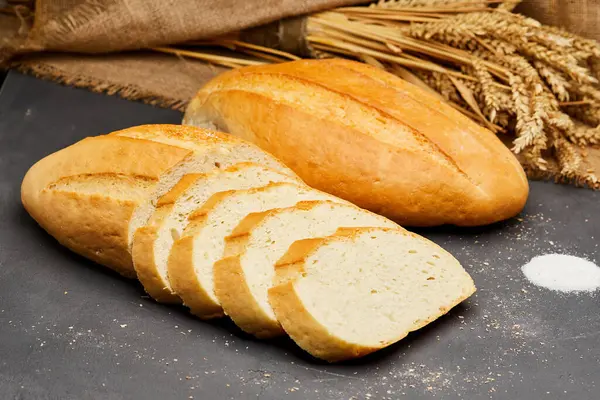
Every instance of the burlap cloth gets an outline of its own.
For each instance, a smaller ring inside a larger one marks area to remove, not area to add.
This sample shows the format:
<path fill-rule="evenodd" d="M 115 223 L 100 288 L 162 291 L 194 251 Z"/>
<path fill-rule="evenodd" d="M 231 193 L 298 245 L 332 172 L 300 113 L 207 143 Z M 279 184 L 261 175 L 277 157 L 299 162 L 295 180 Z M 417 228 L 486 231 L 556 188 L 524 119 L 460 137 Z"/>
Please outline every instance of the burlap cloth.
<path fill-rule="evenodd" d="M 206 81 L 222 70 L 200 62 L 149 53 L 123 52 L 212 37 L 261 25 L 287 17 L 300 15 L 341 6 L 362 3 L 366 0 L 181 0 L 175 1 L 151 0 L 35 0 L 35 18 L 33 18 L 33 1 L 21 0 L 7 0 L 13 13 L 0 13 L 0 66 L 10 67 L 42 77 L 99 91 L 107 90 L 127 98 L 141 100 L 162 106 L 181 110 L 194 92 Z"/>
<path fill-rule="evenodd" d="M 531 17 L 547 25 L 559 26 L 579 35 L 597 40 L 600 40 L 600 0 L 525 0 L 515 8 L 515 12 L 521 13 Z"/>
<path fill-rule="evenodd" d="M 46 79 L 143 102 L 162 107 L 183 110 L 188 101 L 201 85 L 225 69 L 200 62 L 141 50 L 145 48 L 211 37 L 262 25 L 290 16 L 295 16 L 346 5 L 364 3 L 364 0 L 180 0 L 176 2 L 157 0 L 36 0 L 34 19 L 26 0 L 7 0 L 10 4 L 17 5 L 17 14 L 0 13 L 0 67 L 11 68 Z M 545 23 L 564 26 L 588 37 L 599 38 L 597 25 L 599 15 L 596 0 L 587 1 L 573 0 L 569 1 L 527 0 L 519 9 Z M 579 170 L 600 172 L 600 148 L 587 148 L 587 158 Z M 274 36 L 262 36 L 261 40 L 251 39 L 275 47 L 281 42 L 280 30 L 270 29 Z M 548 172 L 529 174 L 533 178 L 552 178 L 558 169 L 551 159 Z M 286 50 L 298 53 L 303 43 L 286 41 Z M 503 140 L 508 143 L 511 137 L 503 136 Z M 556 10 L 567 10 L 570 16 Z M 245 32 L 252 38 L 252 29 Z"/>

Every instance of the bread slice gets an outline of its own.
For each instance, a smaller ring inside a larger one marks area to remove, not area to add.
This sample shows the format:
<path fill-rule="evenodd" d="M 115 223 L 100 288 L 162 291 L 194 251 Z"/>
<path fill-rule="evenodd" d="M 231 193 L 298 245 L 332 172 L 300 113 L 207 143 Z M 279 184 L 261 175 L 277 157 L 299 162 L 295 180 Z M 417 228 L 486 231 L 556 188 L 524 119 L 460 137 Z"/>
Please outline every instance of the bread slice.
<path fill-rule="evenodd" d="M 204 205 L 189 216 L 189 223 L 185 229 L 181 238 L 175 242 L 170 253 L 168 265 L 168 276 L 173 289 L 192 313 L 203 319 L 219 317 L 223 315 L 223 310 L 214 292 L 213 273 L 213 264 L 222 258 L 225 245 L 225 237 L 229 236 L 242 219 L 251 213 L 260 212 L 276 208 L 288 207 L 305 200 L 330 200 L 336 202 L 346 202 L 331 195 L 294 183 L 273 183 L 266 186 L 244 190 L 234 190 L 217 193 L 210 198 Z"/>
<path fill-rule="evenodd" d="M 291 182 L 302 183 L 294 176 L 289 176 L 275 170 L 254 163 L 240 163 L 223 170 L 218 170 L 208 174 L 192 174 L 184 175 L 180 181 L 167 193 L 158 200 L 156 210 L 146 226 L 138 229 L 135 234 L 132 253 L 134 264 L 138 277 L 145 289 L 156 301 L 168 303 L 180 303 L 180 299 L 172 290 L 168 277 L 167 264 L 169 253 L 173 244 L 182 234 L 186 224 L 188 215 L 199 207 L 216 193 L 232 189 L 242 189 L 265 185 L 272 182 Z"/>
<path fill-rule="evenodd" d="M 405 231 L 381 228 L 356 228 L 342 230 L 335 235 L 325 238 L 296 241 L 276 265 L 275 285 L 269 289 L 269 300 L 277 318 L 291 338 L 302 348 L 314 356 L 332 362 L 363 356 L 387 346 L 403 338 L 410 332 L 419 329 L 444 314 L 474 293 L 475 287 L 471 278 L 455 258 L 435 244 L 421 237 Z"/>
<path fill-rule="evenodd" d="M 189 150 L 189 154 L 171 169 L 161 176 L 157 186 L 144 203 L 135 209 L 134 215 L 129 227 L 129 246 L 133 245 L 133 235 L 138 228 L 145 225 L 155 210 L 158 199 L 172 189 L 185 174 L 192 173 L 205 173 L 217 169 L 223 169 L 235 164 L 246 161 L 263 165 L 282 172 L 288 175 L 295 175 L 292 171 L 277 159 L 250 143 L 231 135 L 206 129 L 188 127 L 184 126 L 162 124 L 164 125 L 143 125 L 111 133 L 111 135 L 139 139 L 166 144 L 177 148 Z"/>
<path fill-rule="evenodd" d="M 297 240 L 331 235 L 340 227 L 376 226 L 402 229 L 390 220 L 362 209 L 350 204 L 341 204 L 328 201 L 305 201 L 292 207 L 251 214 L 242 220 L 226 240 L 225 257 L 214 265 L 214 276 L 215 292 L 225 312 L 243 330 L 260 338 L 265 338 L 280 335 L 283 331 L 268 302 L 267 292 L 271 285 L 275 274 L 274 265 L 286 252 L 291 244 Z"/>

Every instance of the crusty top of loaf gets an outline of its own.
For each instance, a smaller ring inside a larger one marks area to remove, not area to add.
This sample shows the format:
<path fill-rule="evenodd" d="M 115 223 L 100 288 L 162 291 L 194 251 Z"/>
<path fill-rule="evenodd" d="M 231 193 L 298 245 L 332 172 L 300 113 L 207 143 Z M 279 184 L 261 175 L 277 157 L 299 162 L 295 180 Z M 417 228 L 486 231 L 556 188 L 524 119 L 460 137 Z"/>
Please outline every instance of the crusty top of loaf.
<path fill-rule="evenodd" d="M 222 155 L 240 155 L 246 152 L 255 156 L 260 155 L 263 159 L 259 160 L 267 166 L 275 168 L 282 171 L 287 171 L 290 175 L 294 173 L 283 163 L 275 157 L 254 144 L 230 134 L 192 126 L 182 125 L 158 124 L 143 125 L 136 126 L 111 133 L 110 135 L 140 139 L 161 143 L 190 150 L 194 152 L 203 154 L 207 151 Z"/>
<path fill-rule="evenodd" d="M 503 165 L 517 173 L 526 181 L 522 168 L 516 159 L 492 132 L 478 125 L 470 119 L 437 98 L 404 80 L 366 64 L 339 59 L 327 60 L 302 60 L 294 62 L 244 68 L 228 72 L 209 82 L 198 95 L 202 97 L 222 87 L 234 90 L 236 85 L 243 86 L 243 81 L 257 75 L 285 77 L 323 88 L 350 98 L 358 103 L 377 110 L 387 119 L 391 119 L 406 125 L 418 139 L 429 141 L 444 158 L 449 158 L 460 173 L 467 173 L 476 185 L 485 185 L 485 175 L 482 171 L 481 162 L 488 158 L 487 164 Z M 492 159 L 480 155 L 493 153 Z M 375 132 L 363 132 L 374 136 Z"/>
<path fill-rule="evenodd" d="M 341 59 L 324 60 L 303 60 L 286 63 L 243 68 L 224 73 L 206 84 L 192 102 L 186 114 L 193 118 L 195 112 L 202 116 L 201 108 L 212 93 L 247 91 L 288 104 L 297 109 L 343 125 L 363 135 L 371 137 L 390 146 L 389 153 L 394 154 L 394 148 L 406 151 L 426 153 L 432 161 L 445 166 L 451 175 L 447 179 L 435 175 L 431 178 L 456 182 L 465 192 L 466 197 L 481 202 L 497 203 L 496 207 L 522 208 L 528 194 L 528 183 L 524 172 L 518 161 L 506 146 L 490 131 L 480 126 L 433 95 L 391 74 L 365 64 Z M 331 104 L 315 110 L 314 103 Z M 285 81 L 296 88 L 290 91 L 286 89 Z M 323 96 L 332 97 L 330 102 L 321 101 Z M 469 185 L 465 186 L 459 181 L 466 181 Z M 361 116 L 352 120 L 352 115 Z M 365 124 L 367 115 L 370 122 Z"/>
<path fill-rule="evenodd" d="M 179 125 L 167 124 L 147 124 L 132 127 L 110 133 L 110 135 L 158 141 L 162 139 L 171 139 L 180 141 L 184 146 L 186 141 L 189 146 L 193 146 L 218 143 L 221 144 L 232 142 L 233 143 L 240 143 L 244 141 L 232 135 L 203 128 Z"/>
<path fill-rule="evenodd" d="M 75 180 L 79 178 L 87 179 L 96 175 L 101 177 L 114 176 L 115 178 L 124 177 L 146 181 L 157 181 L 161 174 L 190 154 L 190 150 L 184 149 L 146 140 L 115 136 L 99 136 L 86 138 L 70 146 L 52 154 L 37 162 L 27 173 L 22 183 L 22 201 L 28 211 L 35 218 L 42 210 L 35 207 L 39 193 L 52 184 L 63 182 L 67 179 Z"/>

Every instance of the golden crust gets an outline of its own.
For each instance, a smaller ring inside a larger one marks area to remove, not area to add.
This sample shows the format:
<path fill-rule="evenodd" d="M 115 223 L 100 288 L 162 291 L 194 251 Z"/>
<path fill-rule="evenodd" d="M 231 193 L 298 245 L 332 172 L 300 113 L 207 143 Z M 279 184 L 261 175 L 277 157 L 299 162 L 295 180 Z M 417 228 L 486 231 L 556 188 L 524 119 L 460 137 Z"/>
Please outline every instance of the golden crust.
<path fill-rule="evenodd" d="M 192 126 L 161 124 L 136 126 L 112 133 L 109 135 L 151 141 L 197 152 L 204 153 L 208 150 L 213 150 L 222 155 L 229 154 L 233 149 L 242 147 L 260 152 L 263 156 L 269 160 L 268 165 L 291 176 L 297 177 L 292 171 L 279 160 L 272 155 L 260 150 L 256 145 L 229 134 L 212 130 Z M 219 167 L 218 161 L 214 166 Z"/>
<path fill-rule="evenodd" d="M 104 174 L 110 173 L 157 180 L 162 173 L 191 153 L 190 151 L 159 143 L 122 137 L 101 136 L 87 138 L 47 156 L 32 166 L 27 173 L 22 183 L 22 198 L 26 207 L 30 201 L 35 201 L 36 196 L 49 185 L 66 177 L 79 175 Z"/>
<path fill-rule="evenodd" d="M 191 313 L 202 319 L 209 319 L 221 317 L 224 315 L 223 309 L 219 304 L 215 304 L 198 280 L 194 269 L 193 258 L 193 250 L 194 236 L 186 236 L 176 241 L 171 250 L 168 263 L 168 273 L 171 286 L 174 292 L 183 300 L 183 304 L 189 308 Z"/>
<path fill-rule="evenodd" d="M 269 319 L 262 317 L 263 313 L 262 308 L 255 300 L 246 282 L 240 261 L 240 256 L 225 257 L 214 264 L 214 277 L 215 293 L 220 302 L 225 314 L 229 316 L 242 330 L 259 338 L 265 339 L 282 335 L 284 333 L 280 325 L 269 322 Z"/>
<path fill-rule="evenodd" d="M 164 280 L 158 270 L 155 258 L 154 243 L 157 236 L 157 228 L 154 226 L 144 226 L 135 232 L 132 250 L 132 254 L 136 273 L 146 292 L 157 302 L 171 304 L 181 304 L 181 299 L 171 291 L 169 283 Z"/>
<path fill-rule="evenodd" d="M 191 151 L 159 143 L 123 137 L 101 136 L 85 139 L 46 157 L 30 168 L 22 182 L 21 193 L 22 203 L 31 216 L 48 232 L 64 245 L 74 251 L 97 262 L 107 266 L 128 277 L 136 276 L 129 252 L 127 229 L 134 210 L 144 199 L 143 192 L 135 188 L 116 199 L 99 193 L 95 194 L 77 193 L 64 188 L 56 189 L 51 185 L 65 181 L 69 177 L 78 178 L 84 176 L 120 176 L 143 180 L 150 184 L 157 182 L 160 175 L 187 156 Z"/>
<path fill-rule="evenodd" d="M 231 92 L 211 94 L 211 103 L 206 106 L 220 110 L 211 113 L 229 115 L 236 120 L 236 126 L 251 126 L 253 130 L 264 128 L 264 136 L 255 138 L 256 144 L 277 155 L 310 186 L 328 192 L 374 212 L 388 216 L 400 223 L 410 223 L 418 225 L 435 225 L 447 222 L 446 214 L 468 217 L 467 206 L 473 202 L 464 195 L 471 191 L 471 184 L 459 176 L 453 183 L 438 182 L 434 176 L 451 176 L 452 171 L 444 166 L 433 162 L 427 155 L 393 148 L 359 132 L 330 121 L 312 116 L 283 103 L 272 104 L 268 98 L 254 93 Z M 352 144 L 357 150 L 340 151 L 340 143 Z M 319 126 L 321 131 L 328 132 L 326 136 L 310 133 L 314 126 Z M 415 194 L 402 196 L 402 202 L 395 199 L 398 192 Z M 452 194 L 448 198 L 437 196 L 440 190 Z M 435 214 L 430 213 L 430 209 L 440 210 Z M 412 171 L 408 175 L 397 171 Z M 302 134 L 302 143 L 296 138 Z M 277 119 L 272 118 L 272 114 L 278 115 Z M 239 112 L 241 103 L 243 110 Z M 240 135 L 245 133 L 236 131 Z"/>
<path fill-rule="evenodd" d="M 43 204 L 43 210 L 38 210 L 37 216 L 42 221 L 41 226 L 60 243 L 75 252 L 91 260 L 108 267 L 128 278 L 136 278 L 128 248 L 128 226 L 126 221 L 130 220 L 137 203 L 133 201 L 116 200 L 106 196 L 98 195 L 91 195 L 60 191 L 43 190 L 38 197 L 39 204 Z"/>
<path fill-rule="evenodd" d="M 283 64 L 244 68 L 223 74 L 207 84 L 191 103 L 186 113 L 185 121 L 202 120 L 217 121 L 236 135 L 251 141 L 279 157 L 310 185 L 349 200 L 360 206 L 388 216 L 402 224 L 421 226 L 449 223 L 460 225 L 478 225 L 491 223 L 516 215 L 523 207 L 528 195 L 528 185 L 524 172 L 515 157 L 494 135 L 429 94 L 398 78 L 369 66 L 348 61 L 330 60 L 304 60 Z M 357 124 L 353 128 L 330 118 L 320 118 L 303 108 L 284 101 L 276 101 L 268 95 L 244 90 L 244 83 L 259 75 L 264 83 L 275 79 L 301 80 L 309 92 L 311 86 L 320 90 L 325 89 L 352 101 L 358 107 L 364 107 L 379 113 L 384 120 L 402 125 L 424 146 L 421 150 L 397 146 Z"/>
<path fill-rule="evenodd" d="M 150 140 L 163 140 L 166 138 L 178 140 L 183 148 L 192 149 L 203 146 L 214 144 L 238 143 L 242 141 L 231 135 L 224 133 L 196 127 L 168 124 L 147 124 L 124 129 L 113 132 L 108 135 L 127 137 Z"/>

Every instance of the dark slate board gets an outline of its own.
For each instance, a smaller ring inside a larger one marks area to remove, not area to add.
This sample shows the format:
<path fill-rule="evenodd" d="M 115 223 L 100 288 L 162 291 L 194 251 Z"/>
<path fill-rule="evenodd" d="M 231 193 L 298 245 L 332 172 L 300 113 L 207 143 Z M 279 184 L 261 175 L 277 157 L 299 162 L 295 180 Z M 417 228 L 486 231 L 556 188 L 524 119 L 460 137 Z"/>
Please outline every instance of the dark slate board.
<path fill-rule="evenodd" d="M 157 305 L 145 296 L 140 286 L 63 249 L 26 214 L 19 201 L 20 182 L 27 169 L 40 158 L 82 138 L 142 123 L 179 123 L 181 114 L 50 83 L 10 72 L 0 95 L 0 398 L 5 399 L 339 399 L 454 398 L 533 399 L 543 398 L 598 399 L 600 374 L 600 315 L 598 294 L 565 295 L 532 286 L 523 278 L 519 267 L 536 255 L 554 251 L 584 256 L 598 263 L 600 193 L 534 181 L 526 211 L 517 219 L 482 229 L 439 228 L 420 231 L 453 253 L 471 273 L 479 289 L 476 295 L 441 319 L 390 348 L 360 360 L 331 366 L 310 358 L 287 339 L 261 342 L 242 334 L 227 320 L 205 323 L 190 317 L 183 308 Z"/>

